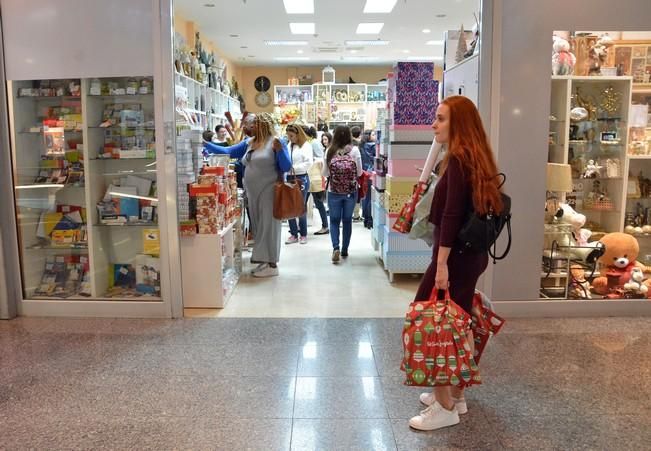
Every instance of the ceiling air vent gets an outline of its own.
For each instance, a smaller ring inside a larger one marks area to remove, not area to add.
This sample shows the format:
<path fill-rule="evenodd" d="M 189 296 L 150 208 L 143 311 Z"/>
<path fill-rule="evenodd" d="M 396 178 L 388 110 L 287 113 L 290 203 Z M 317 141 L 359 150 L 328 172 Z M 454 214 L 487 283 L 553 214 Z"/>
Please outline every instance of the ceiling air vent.
<path fill-rule="evenodd" d="M 341 52 L 341 48 L 339 47 L 334 46 L 332 47 L 315 47 L 313 50 L 314 53 L 337 53 Z"/>

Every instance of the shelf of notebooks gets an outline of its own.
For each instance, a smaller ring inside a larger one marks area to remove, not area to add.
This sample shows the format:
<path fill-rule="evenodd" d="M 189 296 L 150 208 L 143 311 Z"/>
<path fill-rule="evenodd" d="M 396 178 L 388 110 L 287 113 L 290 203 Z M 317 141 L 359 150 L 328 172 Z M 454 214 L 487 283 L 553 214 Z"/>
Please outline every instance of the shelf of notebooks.
<path fill-rule="evenodd" d="M 157 202 L 153 88 L 150 77 L 9 82 L 11 124 L 15 178 L 16 201 L 25 299 L 135 299 L 160 300 L 160 282 L 159 241 L 156 206 Z M 118 224 L 123 227 L 103 227 Z"/>

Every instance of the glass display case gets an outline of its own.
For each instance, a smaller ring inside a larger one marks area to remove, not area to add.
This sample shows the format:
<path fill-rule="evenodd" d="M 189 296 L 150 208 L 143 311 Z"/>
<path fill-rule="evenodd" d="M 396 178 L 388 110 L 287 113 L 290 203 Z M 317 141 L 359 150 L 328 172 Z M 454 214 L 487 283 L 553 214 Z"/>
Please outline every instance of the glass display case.
<path fill-rule="evenodd" d="M 135 77 L 59 80 L 9 81 L 11 122 L 15 179 L 15 195 L 20 245 L 24 299 L 132 299 L 160 301 L 160 238 L 158 226 L 157 174 L 155 144 L 153 83 L 151 77 Z"/>
<path fill-rule="evenodd" d="M 311 85 L 276 85 L 274 88 L 274 103 L 277 105 L 294 104 L 309 103 L 313 102 L 313 94 Z"/>

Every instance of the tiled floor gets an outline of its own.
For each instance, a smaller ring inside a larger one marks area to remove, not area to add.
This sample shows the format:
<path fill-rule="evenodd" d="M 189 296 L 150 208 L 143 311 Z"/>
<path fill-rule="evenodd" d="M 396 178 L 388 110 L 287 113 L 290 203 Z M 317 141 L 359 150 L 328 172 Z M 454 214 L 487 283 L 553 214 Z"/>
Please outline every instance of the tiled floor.
<path fill-rule="evenodd" d="M 420 276 L 396 275 L 395 283 L 391 284 L 371 245 L 370 231 L 364 228 L 362 222 L 354 222 L 350 250 L 350 256 L 335 266 L 331 261 L 332 248 L 329 235 L 312 235 L 319 227 L 309 227 L 308 244 L 282 245 L 279 266 L 279 276 L 267 279 L 257 279 L 248 274 L 255 265 L 249 265 L 250 252 L 244 253 L 245 271 L 226 307 L 222 310 L 185 309 L 187 317 L 349 317 L 399 317 L 404 315 L 406 305 L 412 300 L 420 280 Z M 289 236 L 286 224 L 283 228 L 283 242 Z"/>
<path fill-rule="evenodd" d="M 403 386 L 399 369 L 401 319 L 261 319 L 109 320 L 25 318 L 0 322 L 0 450 L 45 449 L 83 449 L 358 450 L 498 450 L 568 450 L 579 449 L 632 450 L 650 449 L 651 429 L 651 319 L 511 320 L 488 347 L 481 366 L 485 384 L 468 392 L 469 413 L 457 427 L 425 434 L 408 429 L 407 419 L 419 411 L 418 389 Z"/>

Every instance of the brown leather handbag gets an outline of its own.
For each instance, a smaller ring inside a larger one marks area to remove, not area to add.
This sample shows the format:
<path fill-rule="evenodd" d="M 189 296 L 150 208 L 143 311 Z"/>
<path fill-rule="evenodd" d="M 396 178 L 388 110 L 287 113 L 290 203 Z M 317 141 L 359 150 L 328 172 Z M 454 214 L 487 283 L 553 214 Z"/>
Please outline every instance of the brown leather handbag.
<path fill-rule="evenodd" d="M 294 177 L 293 181 L 284 181 L 279 173 L 279 178 L 274 187 L 274 196 L 273 215 L 275 219 L 281 220 L 294 218 L 302 216 L 305 212 L 305 204 L 302 189 L 302 183 L 298 178 Z M 292 169 L 291 174 L 294 175 L 294 170 Z"/>

